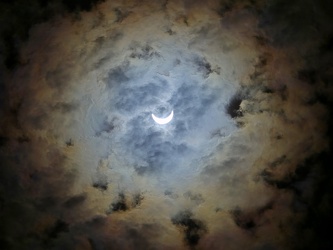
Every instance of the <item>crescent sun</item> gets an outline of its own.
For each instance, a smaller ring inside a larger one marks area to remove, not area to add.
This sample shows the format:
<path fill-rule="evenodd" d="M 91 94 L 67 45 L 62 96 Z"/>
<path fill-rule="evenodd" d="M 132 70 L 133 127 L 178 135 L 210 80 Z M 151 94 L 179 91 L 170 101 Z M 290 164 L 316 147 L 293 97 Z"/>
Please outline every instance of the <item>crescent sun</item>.
<path fill-rule="evenodd" d="M 173 118 L 173 109 L 170 114 L 170 115 L 165 118 L 160 118 L 156 117 L 153 113 L 152 116 L 153 120 L 157 123 L 162 125 L 165 124 L 169 123 Z"/>

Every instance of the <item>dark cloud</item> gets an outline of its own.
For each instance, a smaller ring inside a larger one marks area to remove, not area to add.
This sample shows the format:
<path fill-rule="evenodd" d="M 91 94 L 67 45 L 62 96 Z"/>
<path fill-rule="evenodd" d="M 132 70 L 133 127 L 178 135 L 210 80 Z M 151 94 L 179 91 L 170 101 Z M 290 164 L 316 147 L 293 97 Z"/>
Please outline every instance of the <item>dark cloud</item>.
<path fill-rule="evenodd" d="M 242 100 L 242 98 L 240 94 L 237 94 L 233 96 L 229 102 L 229 103 L 226 108 L 226 112 L 233 118 L 238 118 L 236 117 L 242 116 L 242 110 L 241 112 L 240 107 Z"/>
<path fill-rule="evenodd" d="M 217 11 L 218 15 L 221 15 L 219 16 L 224 17 L 224 15 L 232 10 L 235 4 L 235 1 L 230 0 L 228 1 L 220 1 L 220 6 L 218 10 Z"/>
<path fill-rule="evenodd" d="M 42 130 L 47 126 L 48 122 L 48 115 L 46 111 L 40 110 L 39 111 L 35 111 L 35 112 L 31 117 L 30 122 L 33 128 L 37 129 Z"/>
<path fill-rule="evenodd" d="M 113 212 L 126 211 L 129 209 L 125 196 L 125 194 L 124 193 L 120 193 L 119 192 L 117 201 L 113 203 L 110 205 L 110 209 L 105 213 L 109 214 Z"/>
<path fill-rule="evenodd" d="M 274 203 L 272 202 L 268 202 L 268 203 L 262 206 L 257 207 L 244 210 L 239 209 L 241 208 L 236 208 L 230 211 L 231 216 L 236 226 L 250 234 L 250 237 L 256 237 L 256 234 L 259 229 L 260 231 L 260 227 L 265 226 L 265 217 L 269 214 L 272 209 L 274 209 Z"/>
<path fill-rule="evenodd" d="M 96 250 L 100 249 L 104 247 L 103 245 L 98 239 L 88 238 L 88 240 L 92 249 L 92 250 Z"/>
<path fill-rule="evenodd" d="M 222 161 L 218 164 L 214 164 L 208 165 L 206 166 L 203 172 L 203 174 L 207 174 L 207 176 L 208 176 L 212 175 L 217 176 L 222 173 L 223 175 L 223 172 L 230 170 L 238 165 L 241 165 L 242 163 L 242 159 L 234 157 L 230 157 Z"/>
<path fill-rule="evenodd" d="M 199 205 L 205 201 L 202 195 L 200 194 L 195 194 L 190 191 L 187 192 L 183 194 L 184 197 L 189 199 L 195 203 L 197 205 Z"/>
<path fill-rule="evenodd" d="M 76 0 L 72 0 L 68 1 L 62 0 L 62 2 L 69 12 L 82 11 L 91 11 L 93 7 L 95 7 L 98 3 L 106 1 L 104 0 L 82 0 L 84 1 Z"/>
<path fill-rule="evenodd" d="M 140 249 L 147 249 L 149 245 L 149 242 L 145 235 L 143 235 L 141 230 L 133 228 L 131 228 L 127 230 L 126 236 L 130 239 L 131 239 L 132 243 L 131 245 L 134 247 L 134 246 Z"/>
<path fill-rule="evenodd" d="M 18 49 L 16 44 L 15 46 L 15 41 L 13 37 L 12 36 L 8 34 L 9 35 L 5 34 L 7 35 L 3 36 L 5 50 L 3 51 L 6 51 L 5 57 L 4 64 L 8 69 L 13 70 L 19 63 L 19 54 Z"/>
<path fill-rule="evenodd" d="M 70 209 L 83 204 L 87 198 L 86 194 L 79 194 L 81 195 L 77 195 L 72 197 L 65 201 L 63 205 L 67 208 Z"/>
<path fill-rule="evenodd" d="M 112 56 L 110 53 L 109 55 L 105 55 L 104 57 L 98 59 L 98 61 L 94 64 L 94 68 L 96 69 L 100 69 L 101 68 L 106 64 L 107 64 L 112 57 Z"/>
<path fill-rule="evenodd" d="M 62 113 L 68 113 L 73 111 L 78 108 L 77 104 L 71 103 L 60 102 L 55 104 L 50 108 L 54 110 L 54 111 L 58 111 Z"/>
<path fill-rule="evenodd" d="M 56 90 L 61 91 L 64 87 L 68 86 L 68 85 L 71 80 L 71 74 L 69 70 L 71 67 L 71 65 L 64 63 L 57 68 L 53 70 L 46 73 L 46 80 L 48 85 Z"/>
<path fill-rule="evenodd" d="M 134 208 L 141 205 L 142 201 L 144 200 L 144 196 L 140 193 L 136 193 L 138 194 L 134 194 L 133 197 L 132 205 Z"/>
<path fill-rule="evenodd" d="M 106 210 L 106 214 L 111 214 L 115 212 L 123 212 L 139 207 L 144 199 L 144 197 L 141 193 L 137 193 L 133 194 L 131 198 L 129 196 L 131 195 L 125 195 L 125 193 L 121 192 L 122 193 L 118 193 L 118 196 L 115 201 L 111 203 L 107 211 Z"/>
<path fill-rule="evenodd" d="M 241 210 L 237 209 L 231 212 L 231 213 L 235 223 L 236 223 L 236 225 L 245 230 L 254 230 L 256 226 L 256 224 L 254 220 L 251 215 L 244 214 Z"/>
<path fill-rule="evenodd" d="M 314 84 L 317 80 L 317 72 L 313 69 L 303 69 L 298 72 L 298 78 L 302 81 L 306 82 L 310 84 Z"/>
<path fill-rule="evenodd" d="M 139 44 L 135 44 L 131 49 L 131 51 L 134 51 L 130 54 L 130 58 L 137 59 L 147 60 L 151 59 L 155 57 L 160 57 L 160 54 L 152 47 L 148 44 L 141 46 Z"/>
<path fill-rule="evenodd" d="M 167 190 L 164 192 L 164 196 L 165 195 L 173 199 L 177 199 L 179 196 L 179 195 L 169 190 Z"/>
<path fill-rule="evenodd" d="M 117 118 L 113 118 L 110 122 L 106 117 L 103 122 L 101 124 L 97 124 L 97 130 L 95 134 L 96 136 L 100 136 L 104 134 L 109 134 L 113 132 L 119 125 L 118 124 L 119 122 Z M 97 123 L 99 120 L 96 119 Z"/>
<path fill-rule="evenodd" d="M 11 105 L 9 108 L 10 118 L 13 120 L 12 125 L 19 129 L 21 128 L 21 123 L 19 118 L 21 110 L 23 104 L 23 100 L 20 98 L 19 100 L 15 100 Z"/>
<path fill-rule="evenodd" d="M 9 141 L 9 138 L 4 136 L 0 136 L 0 147 L 5 146 L 8 141 Z"/>
<path fill-rule="evenodd" d="M 176 32 L 171 29 L 167 29 L 166 33 L 167 33 L 171 36 L 176 34 Z"/>
<path fill-rule="evenodd" d="M 57 238 L 59 234 L 68 232 L 69 230 L 69 224 L 59 219 L 58 219 L 51 228 L 50 228 L 46 230 L 46 234 L 51 238 Z"/>
<path fill-rule="evenodd" d="M 132 12 L 130 11 L 122 10 L 122 9 L 118 7 L 114 9 L 114 11 L 116 14 L 116 18 L 115 22 L 118 23 L 120 23 L 129 16 Z"/>
<path fill-rule="evenodd" d="M 58 197 L 54 196 L 45 196 L 40 198 L 34 202 L 34 205 L 38 210 L 43 211 L 50 211 L 50 210 L 55 208 L 59 205 L 60 201 Z"/>
<path fill-rule="evenodd" d="M 26 135 L 22 135 L 18 137 L 17 140 L 19 143 L 27 143 L 31 141 L 31 139 Z"/>
<path fill-rule="evenodd" d="M 116 86 L 121 86 L 121 84 L 124 84 L 130 80 L 129 76 L 127 76 L 126 71 L 128 70 L 129 66 L 129 65 L 126 61 L 123 65 L 116 67 L 110 70 L 110 71 L 107 78 L 107 83 L 106 83 L 109 88 L 118 87 Z"/>
<path fill-rule="evenodd" d="M 325 39 L 324 37 L 324 42 L 320 45 L 319 49 L 322 54 L 327 53 L 332 53 L 333 49 L 333 34 L 329 34 Z"/>
<path fill-rule="evenodd" d="M 198 244 L 201 238 L 207 231 L 205 224 L 201 221 L 197 219 L 193 218 L 193 214 L 189 211 L 184 211 L 180 212 L 171 219 L 172 223 L 180 227 L 184 232 L 184 237 L 185 243 L 189 245 L 190 246 L 194 246 Z"/>
<path fill-rule="evenodd" d="M 329 5 L 326 0 L 320 3 L 314 9 L 311 2 L 302 3 L 299 1 L 295 1 L 291 3 L 287 1 L 280 0 L 278 1 L 273 1 L 269 4 L 267 4 L 265 9 L 262 10 L 260 17 L 260 27 L 268 31 L 272 40 L 273 46 L 287 46 L 294 45 L 308 39 L 314 41 L 312 38 L 322 34 L 318 33 L 318 30 L 326 32 L 326 23 L 328 20 L 327 14 L 324 14 L 325 10 L 323 9 L 324 5 Z"/>
<path fill-rule="evenodd" d="M 93 218 L 85 223 L 88 228 L 98 228 L 106 225 L 107 221 L 106 222 L 106 217 L 104 216 L 99 215 L 94 217 Z"/>
<path fill-rule="evenodd" d="M 269 39 L 263 35 L 255 35 L 254 37 L 256 41 L 259 46 L 267 46 L 269 43 Z"/>
<path fill-rule="evenodd" d="M 311 170 L 311 166 L 315 165 L 321 157 L 320 155 L 314 155 L 307 158 L 297 166 L 293 173 L 287 173 L 281 176 L 279 172 L 279 167 L 280 169 L 282 164 L 287 164 L 288 161 L 285 155 L 283 155 L 275 160 L 269 164 L 269 168 L 265 169 L 261 174 L 262 178 L 264 179 L 266 183 L 275 187 L 279 189 L 288 189 L 293 191 L 297 194 L 300 194 L 301 190 L 297 187 L 301 182 L 308 181 L 310 177 L 314 170 Z"/>
<path fill-rule="evenodd" d="M 71 139 L 70 139 L 65 142 L 65 143 L 67 147 L 71 147 L 74 146 L 74 141 Z"/>
<path fill-rule="evenodd" d="M 108 188 L 108 182 L 106 177 L 100 176 L 102 177 L 97 177 L 95 181 L 94 180 L 92 186 L 95 188 L 100 190 L 101 191 L 106 191 Z"/>
<path fill-rule="evenodd" d="M 287 159 L 286 161 L 287 158 L 286 155 L 283 155 L 279 157 L 270 163 L 269 166 L 273 168 L 277 167 L 282 164 L 285 163 L 286 163 Z"/>
<path fill-rule="evenodd" d="M 213 70 L 211 64 L 208 62 L 207 62 L 206 58 L 196 58 L 194 61 L 195 65 L 196 63 L 197 69 L 197 70 L 203 74 L 204 78 L 207 78 L 212 72 L 213 74 Z"/>

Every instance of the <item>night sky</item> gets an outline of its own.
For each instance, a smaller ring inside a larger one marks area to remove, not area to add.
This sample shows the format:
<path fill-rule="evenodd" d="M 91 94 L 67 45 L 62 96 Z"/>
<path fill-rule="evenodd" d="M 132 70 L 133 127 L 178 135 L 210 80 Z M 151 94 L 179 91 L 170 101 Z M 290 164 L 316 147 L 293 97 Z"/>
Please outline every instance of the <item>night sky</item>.
<path fill-rule="evenodd" d="M 83 0 L 62 0 L 0 1 L 0 249 L 83 249 L 100 250 L 116 249 L 221 249 L 226 250 L 333 249 L 331 230 L 333 221 L 332 104 L 333 96 L 333 3 L 329 0 Z M 172 110 L 175 114 L 169 124 L 160 125 L 153 120 L 152 113 L 159 117 L 166 117 Z"/>

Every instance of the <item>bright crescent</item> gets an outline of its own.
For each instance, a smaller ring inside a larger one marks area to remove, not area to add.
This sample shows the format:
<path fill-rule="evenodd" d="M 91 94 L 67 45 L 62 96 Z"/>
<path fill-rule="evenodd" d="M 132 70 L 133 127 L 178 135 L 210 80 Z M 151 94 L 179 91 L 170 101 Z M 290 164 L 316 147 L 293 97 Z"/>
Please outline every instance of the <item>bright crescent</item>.
<path fill-rule="evenodd" d="M 169 123 L 173 118 L 173 110 L 172 110 L 169 116 L 165 118 L 160 118 L 156 117 L 153 113 L 152 116 L 153 120 L 157 123 L 162 125 L 165 124 Z"/>

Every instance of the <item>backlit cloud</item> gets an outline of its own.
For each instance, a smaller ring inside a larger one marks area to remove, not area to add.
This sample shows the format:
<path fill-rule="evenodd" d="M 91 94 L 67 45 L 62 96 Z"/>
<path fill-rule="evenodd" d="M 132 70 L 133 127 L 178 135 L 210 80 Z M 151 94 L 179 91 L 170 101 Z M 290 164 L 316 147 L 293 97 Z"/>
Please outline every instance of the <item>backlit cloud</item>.
<path fill-rule="evenodd" d="M 51 20 L 32 26 L 28 40 L 20 48 L 20 63 L 15 70 L 4 69 L 2 84 L 0 155 L 4 166 L 1 170 L 1 214 L 4 229 L 1 236 L 4 249 L 154 249 L 301 249 L 316 243 L 318 226 L 314 221 L 328 218 L 329 187 L 325 186 L 330 147 L 330 119 L 332 64 L 331 28 L 326 3 L 273 1 L 86 1 L 81 5 L 66 5 L 71 14 L 55 15 Z M 156 124 L 150 114 L 165 117 L 173 110 L 174 119 L 166 125 Z M 310 211 L 322 211 L 315 219 Z M 329 243 L 323 239 L 321 247 Z"/>

